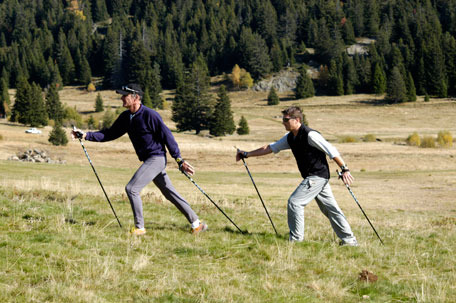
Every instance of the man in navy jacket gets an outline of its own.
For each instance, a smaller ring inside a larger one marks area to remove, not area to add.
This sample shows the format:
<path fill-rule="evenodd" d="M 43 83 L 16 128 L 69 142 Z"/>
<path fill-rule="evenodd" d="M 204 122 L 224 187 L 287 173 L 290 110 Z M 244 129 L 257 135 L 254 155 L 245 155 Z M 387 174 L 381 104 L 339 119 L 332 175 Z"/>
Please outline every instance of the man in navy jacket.
<path fill-rule="evenodd" d="M 130 84 L 115 92 L 122 95 L 123 107 L 127 109 L 117 119 L 110 128 L 95 132 L 89 132 L 85 133 L 80 130 L 72 131 L 73 138 L 79 133 L 83 139 L 90 141 L 103 142 L 114 140 L 127 133 L 133 145 L 139 160 L 143 162 L 127 185 L 126 190 L 133 211 L 135 227 L 131 232 L 136 235 L 146 234 L 144 223 L 142 201 L 140 195 L 141 190 L 152 181 L 169 201 L 173 203 L 192 225 L 191 232 L 197 234 L 207 229 L 207 225 L 201 221 L 184 198 L 180 196 L 172 184 L 165 170 L 166 164 L 166 148 L 178 164 L 180 169 L 191 175 L 194 173 L 194 168 L 187 162 L 182 159 L 178 145 L 169 129 L 164 123 L 160 115 L 155 111 L 145 106 L 141 102 L 144 93 L 138 84 Z"/>

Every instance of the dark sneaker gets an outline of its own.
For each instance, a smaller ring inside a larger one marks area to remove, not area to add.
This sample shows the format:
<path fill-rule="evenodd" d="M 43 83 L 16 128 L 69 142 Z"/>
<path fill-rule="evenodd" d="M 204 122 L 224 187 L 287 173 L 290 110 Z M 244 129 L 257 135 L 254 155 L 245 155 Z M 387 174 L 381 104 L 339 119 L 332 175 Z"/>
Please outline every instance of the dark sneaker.
<path fill-rule="evenodd" d="M 191 233 L 194 235 L 196 235 L 207 230 L 208 228 L 207 224 L 206 224 L 202 222 L 201 222 L 199 226 L 195 228 L 193 228 L 191 229 Z"/>

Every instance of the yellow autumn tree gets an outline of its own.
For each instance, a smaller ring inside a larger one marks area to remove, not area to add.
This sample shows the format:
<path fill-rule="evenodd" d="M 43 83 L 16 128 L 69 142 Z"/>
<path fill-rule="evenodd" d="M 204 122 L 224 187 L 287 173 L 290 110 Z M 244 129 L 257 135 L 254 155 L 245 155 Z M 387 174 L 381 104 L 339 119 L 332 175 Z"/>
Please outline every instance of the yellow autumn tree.
<path fill-rule="evenodd" d="M 238 89 L 240 88 L 241 76 L 241 69 L 236 63 L 232 70 L 231 77 L 230 76 L 233 86 L 237 87 Z"/>

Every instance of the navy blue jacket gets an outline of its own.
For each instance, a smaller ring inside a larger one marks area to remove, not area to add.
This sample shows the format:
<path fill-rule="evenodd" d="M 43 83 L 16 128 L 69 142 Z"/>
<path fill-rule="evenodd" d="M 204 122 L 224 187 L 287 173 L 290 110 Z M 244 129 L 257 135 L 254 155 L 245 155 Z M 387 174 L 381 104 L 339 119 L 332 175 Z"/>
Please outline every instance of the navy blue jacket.
<path fill-rule="evenodd" d="M 181 157 L 178 145 L 169 129 L 164 123 L 160 115 L 155 111 L 143 105 L 140 108 L 133 116 L 129 110 L 123 111 L 110 128 L 96 132 L 87 132 L 85 139 L 89 141 L 104 142 L 114 140 L 122 136 L 127 132 L 133 145 L 137 155 L 140 161 L 144 161 L 152 156 L 157 156 L 166 155 L 165 145 L 173 158 L 179 158 Z"/>

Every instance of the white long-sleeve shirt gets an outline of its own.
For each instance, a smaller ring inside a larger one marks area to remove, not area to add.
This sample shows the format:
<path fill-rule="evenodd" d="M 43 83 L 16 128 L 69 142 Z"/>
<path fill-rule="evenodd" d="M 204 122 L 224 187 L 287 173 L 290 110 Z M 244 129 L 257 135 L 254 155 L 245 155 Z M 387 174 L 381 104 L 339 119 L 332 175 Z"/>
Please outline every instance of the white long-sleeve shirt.
<path fill-rule="evenodd" d="M 320 150 L 326 154 L 332 159 L 335 157 L 340 157 L 338 150 L 334 146 L 324 139 L 322 135 L 316 131 L 310 131 L 308 134 L 308 144 Z M 277 141 L 269 145 L 272 151 L 276 153 L 280 152 L 281 150 L 290 149 L 287 138 L 288 133 Z"/>

